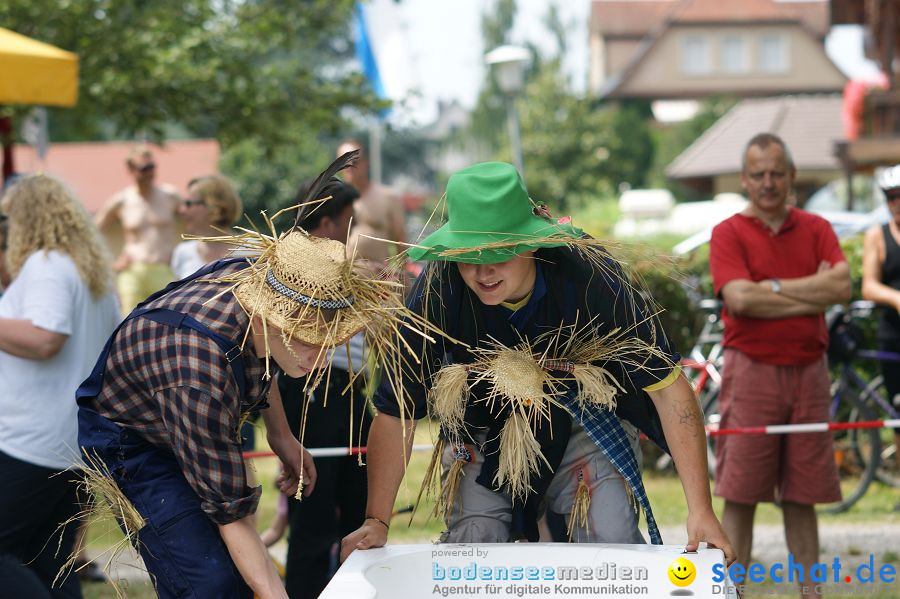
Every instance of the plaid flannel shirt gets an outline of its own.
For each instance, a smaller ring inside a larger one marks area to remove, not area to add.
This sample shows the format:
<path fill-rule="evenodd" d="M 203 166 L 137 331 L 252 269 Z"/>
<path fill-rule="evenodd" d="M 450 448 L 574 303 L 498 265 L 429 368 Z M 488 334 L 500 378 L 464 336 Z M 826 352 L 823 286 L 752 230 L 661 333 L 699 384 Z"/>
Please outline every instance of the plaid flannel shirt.
<path fill-rule="evenodd" d="M 212 339 L 194 330 L 177 329 L 140 317 L 127 322 L 118 333 L 110 349 L 102 391 L 92 405 L 99 414 L 137 433 L 154 445 L 174 454 L 187 481 L 200 498 L 202 510 L 216 523 L 223 524 L 235 521 L 256 511 L 261 489 L 247 487 L 239 430 L 242 414 L 254 407 L 263 407 L 268 385 L 263 380 L 264 362 L 256 356 L 250 341 L 237 359 L 243 360 L 247 385 L 246 395 L 241 398 L 227 356 Z M 240 345 L 250 320 L 231 293 L 220 294 L 226 286 L 198 280 L 186 284 L 147 305 L 186 313 L 219 334 Z M 237 263 L 225 267 L 210 277 L 237 271 L 247 265 Z"/>

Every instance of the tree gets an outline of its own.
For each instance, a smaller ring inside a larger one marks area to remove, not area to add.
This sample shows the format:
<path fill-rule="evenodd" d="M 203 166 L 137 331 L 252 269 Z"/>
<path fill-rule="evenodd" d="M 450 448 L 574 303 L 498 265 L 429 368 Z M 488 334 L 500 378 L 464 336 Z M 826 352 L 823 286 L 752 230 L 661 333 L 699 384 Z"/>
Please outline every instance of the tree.
<path fill-rule="evenodd" d="M 257 138 L 249 138 L 233 144 L 222 153 L 219 164 L 221 172 L 235 182 L 244 204 L 244 210 L 256 226 L 263 225 L 259 213 L 264 209 L 271 217 L 280 210 L 292 205 L 302 183 L 320 172 L 334 159 L 333 147 L 318 140 L 318 131 L 296 127 L 291 132 L 292 136 L 304 142 L 270 147 Z M 293 223 L 293 216 L 285 215 L 276 221 L 277 226 L 284 227 Z M 248 222 L 242 222 L 241 226 L 247 226 Z"/>
<path fill-rule="evenodd" d="M 692 199 L 699 194 L 695 191 L 690 189 L 675 181 L 668 180 L 665 174 L 666 167 L 736 104 L 737 100 L 731 97 L 712 97 L 705 100 L 696 114 L 692 118 L 661 130 L 657 132 L 656 140 L 657 152 L 653 167 L 649 174 L 649 178 L 655 186 L 665 186 L 672 190 L 678 197 Z"/>
<path fill-rule="evenodd" d="M 469 129 L 469 134 L 479 142 L 493 147 L 500 145 L 506 133 L 506 108 L 502 93 L 491 71 L 487 70 L 475 108 L 472 113 Z M 485 13 L 482 17 L 481 25 L 484 51 L 487 52 L 498 46 L 509 43 L 509 36 L 513 26 L 517 10 L 516 0 L 496 0 L 493 11 Z"/>
<path fill-rule="evenodd" d="M 297 129 L 292 132 L 294 137 L 305 142 L 269 148 L 255 139 L 248 139 L 232 145 L 222 155 L 219 169 L 236 183 L 245 205 L 245 211 L 258 224 L 260 210 L 266 210 L 271 217 L 279 210 L 291 205 L 301 185 L 324 169 L 335 157 L 334 153 L 343 137 L 366 138 L 364 130 L 340 137 L 333 132 Z M 418 181 L 432 181 L 435 175 L 422 160 L 410 160 L 415 156 L 424 156 L 430 151 L 432 143 L 424 135 L 422 131 L 396 130 L 388 128 L 384 134 L 382 159 L 383 173 L 387 182 L 403 177 Z M 286 215 L 277 222 L 282 225 L 289 225 Z"/>
<path fill-rule="evenodd" d="M 339 127 L 343 108 L 371 109 L 375 103 L 361 75 L 345 66 L 344 59 L 351 50 L 349 21 L 354 0 L 306 0 L 302 3 L 280 0 L 6 0 L 0 4 L 0 22 L 7 28 L 77 53 L 80 59 L 79 103 L 74 109 L 53 109 L 54 139 L 97 139 L 112 135 L 127 136 L 144 135 L 157 142 L 163 139 L 166 126 L 176 122 L 193 135 L 215 136 L 225 148 L 248 138 L 263 139 L 267 148 L 296 142 L 295 126 L 304 126 L 315 130 Z"/>
<path fill-rule="evenodd" d="M 574 94 L 562 68 L 562 58 L 566 51 L 566 31 L 555 5 L 551 4 L 543 22 L 557 45 L 552 56 L 545 58 L 533 47 L 531 64 L 524 93 L 516 100 L 520 118 L 526 184 L 533 198 L 546 202 L 556 209 L 567 210 L 599 198 L 614 195 L 620 183 L 643 184 L 653 156 L 654 148 L 645 116 L 638 105 L 606 106 Z M 501 94 L 492 79 L 487 78 L 472 118 L 472 134 L 490 143 L 497 160 L 509 160 L 511 155 L 508 136 L 504 126 L 506 111 Z M 505 37 L 513 21 L 500 18 L 509 15 L 508 5 L 514 5 L 513 0 L 499 0 L 496 6 L 496 13 L 485 16 L 483 28 L 487 46 L 499 40 L 486 36 L 497 35 L 505 24 Z"/>
<path fill-rule="evenodd" d="M 247 213 L 255 217 L 264 208 L 271 214 L 292 202 L 301 181 L 316 174 L 331 160 L 333 149 L 321 141 L 344 127 L 347 110 L 369 112 L 381 107 L 353 63 L 351 19 L 354 0 L 131 0 L 6 0 L 0 4 L 0 22 L 4 27 L 77 53 L 80 59 L 79 102 L 74 109 L 51 109 L 51 138 L 57 141 L 143 137 L 161 143 L 174 132 L 186 137 L 216 137 L 223 149 L 220 170 L 237 182 Z M 30 108 L 17 108 L 19 116 Z"/>
<path fill-rule="evenodd" d="M 635 186 L 642 185 L 653 154 L 653 145 L 645 119 L 637 108 L 630 106 L 596 106 L 590 100 L 577 97 L 570 92 L 558 58 L 541 63 L 537 72 L 528 83 L 519 104 L 527 185 L 532 197 L 562 209 L 569 209 L 603 197 L 614 195 L 622 182 Z M 497 154 L 504 155 L 506 151 L 502 150 Z"/>

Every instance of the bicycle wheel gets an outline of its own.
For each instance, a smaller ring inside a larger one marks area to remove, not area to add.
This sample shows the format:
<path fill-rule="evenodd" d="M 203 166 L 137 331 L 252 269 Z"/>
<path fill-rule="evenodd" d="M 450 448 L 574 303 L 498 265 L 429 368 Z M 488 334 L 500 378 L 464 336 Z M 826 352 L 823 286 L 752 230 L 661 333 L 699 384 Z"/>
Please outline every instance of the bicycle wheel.
<path fill-rule="evenodd" d="M 841 501 L 830 504 L 819 505 L 818 511 L 824 513 L 840 513 L 845 511 L 862 498 L 875 477 L 881 455 L 881 441 L 878 429 L 833 430 L 833 452 L 838 469 L 843 497 Z M 842 394 L 838 412 L 831 420 L 835 422 L 848 422 L 874 419 L 871 410 L 854 394 L 846 388 Z"/>
<path fill-rule="evenodd" d="M 897 450 L 900 443 L 900 429 L 885 429 L 878 430 L 881 441 L 881 451 L 879 463 L 876 472 L 876 478 L 885 484 L 895 487 L 900 487 L 900 455 Z M 892 414 L 893 407 L 889 400 L 882 376 L 878 375 L 868 384 L 860 397 L 866 405 L 874 410 L 876 418 L 896 418 L 900 417 L 895 410 Z"/>

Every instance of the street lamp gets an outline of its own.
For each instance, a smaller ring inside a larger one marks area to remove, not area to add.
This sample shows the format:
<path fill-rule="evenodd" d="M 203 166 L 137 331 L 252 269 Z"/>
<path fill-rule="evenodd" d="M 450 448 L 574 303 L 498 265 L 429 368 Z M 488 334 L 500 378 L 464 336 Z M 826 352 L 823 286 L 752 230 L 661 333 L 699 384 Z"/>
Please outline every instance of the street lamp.
<path fill-rule="evenodd" d="M 485 62 L 494 68 L 496 80 L 507 101 L 507 118 L 514 165 L 524 177 L 524 169 L 518 116 L 516 107 L 515 98 L 524 90 L 525 76 L 525 68 L 531 57 L 530 53 L 527 49 L 517 46 L 503 45 L 485 54 Z"/>

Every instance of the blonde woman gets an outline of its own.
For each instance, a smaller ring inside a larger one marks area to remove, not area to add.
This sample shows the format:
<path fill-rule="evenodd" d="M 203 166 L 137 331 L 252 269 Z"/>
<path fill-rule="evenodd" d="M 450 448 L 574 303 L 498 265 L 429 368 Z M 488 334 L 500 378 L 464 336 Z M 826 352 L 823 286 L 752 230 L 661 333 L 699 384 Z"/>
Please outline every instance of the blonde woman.
<path fill-rule="evenodd" d="M 183 221 L 187 234 L 198 236 L 220 236 L 232 226 L 242 215 L 242 203 L 232 183 L 221 175 L 213 174 L 193 178 L 188 185 L 188 197 L 181 202 L 177 210 Z M 221 242 L 195 240 L 191 239 L 179 243 L 174 250 L 171 267 L 177 279 L 185 278 L 209 263 L 225 257 L 232 248 Z M 253 412 L 241 427 L 242 451 L 251 451 L 255 449 L 255 423 L 258 418 L 258 412 Z M 249 467 L 246 471 L 249 486 L 256 487 L 255 472 Z"/>
<path fill-rule="evenodd" d="M 0 497 L 0 553 L 26 564 L 48 588 L 71 550 L 76 526 L 66 526 L 59 551 L 55 537 L 56 527 L 77 512 L 76 496 L 77 428 L 75 389 L 87 375 L 118 319 L 118 306 L 113 292 L 112 273 L 104 245 L 90 216 L 58 180 L 42 175 L 27 177 L 8 190 L 0 204 L 8 223 L 6 262 L 12 281 L 0 300 L 0 476 L 4 482 Z M 70 575 L 60 588 L 51 590 L 54 597 L 80 597 L 77 578 Z"/>
<path fill-rule="evenodd" d="M 178 211 L 184 223 L 187 234 L 200 236 L 217 236 L 237 222 L 242 213 L 242 203 L 232 184 L 225 178 L 219 175 L 208 175 L 192 179 L 188 186 L 188 198 L 182 201 Z M 229 249 L 225 244 L 209 241 L 189 240 L 180 243 L 174 250 L 171 267 L 177 279 L 181 279 L 191 274 L 204 265 L 224 257 Z"/>

